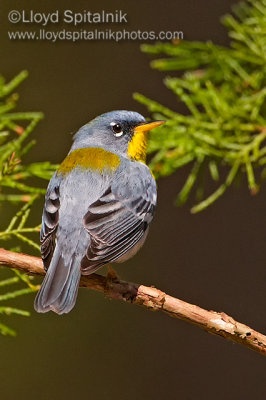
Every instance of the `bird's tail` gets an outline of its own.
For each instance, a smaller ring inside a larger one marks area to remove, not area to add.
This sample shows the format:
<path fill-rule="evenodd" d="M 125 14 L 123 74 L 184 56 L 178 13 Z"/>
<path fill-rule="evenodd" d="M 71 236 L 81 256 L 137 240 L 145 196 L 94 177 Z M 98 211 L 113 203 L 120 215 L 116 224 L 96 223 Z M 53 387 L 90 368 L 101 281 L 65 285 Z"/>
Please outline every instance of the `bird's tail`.
<path fill-rule="evenodd" d="M 58 314 L 61 314 L 70 312 L 74 306 L 76 301 L 78 290 L 81 273 L 80 266 L 80 257 L 75 253 L 66 264 L 65 262 L 59 245 L 57 245 L 55 249 L 53 257 L 44 279 L 41 287 L 36 297 L 34 307 L 37 312 L 45 313 L 51 310 Z"/>

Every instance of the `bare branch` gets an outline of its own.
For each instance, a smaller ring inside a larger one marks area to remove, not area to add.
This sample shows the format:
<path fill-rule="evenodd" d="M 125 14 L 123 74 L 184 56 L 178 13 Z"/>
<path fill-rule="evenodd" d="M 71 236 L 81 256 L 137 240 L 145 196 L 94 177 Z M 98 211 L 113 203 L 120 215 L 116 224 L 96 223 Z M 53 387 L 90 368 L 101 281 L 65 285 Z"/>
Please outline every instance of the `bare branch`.
<path fill-rule="evenodd" d="M 98 274 L 94 274 L 87 276 L 82 276 L 80 283 L 80 287 L 84 287 L 96 290 L 104 294 L 110 298 L 126 301 L 134 304 L 141 305 L 151 310 L 162 311 L 173 317 L 178 318 L 196 325 L 210 333 L 218 335 L 245 346 L 266 356 L 266 336 L 241 323 L 237 322 L 231 317 L 222 312 L 209 311 L 170 296 L 155 288 L 119 280 L 114 274 L 109 273 L 107 277 Z M 21 270 L 28 274 L 35 275 L 44 275 L 43 265 L 40 258 L 35 257 L 20 253 L 14 253 L 0 248 L 0 266 L 5 266 Z"/>

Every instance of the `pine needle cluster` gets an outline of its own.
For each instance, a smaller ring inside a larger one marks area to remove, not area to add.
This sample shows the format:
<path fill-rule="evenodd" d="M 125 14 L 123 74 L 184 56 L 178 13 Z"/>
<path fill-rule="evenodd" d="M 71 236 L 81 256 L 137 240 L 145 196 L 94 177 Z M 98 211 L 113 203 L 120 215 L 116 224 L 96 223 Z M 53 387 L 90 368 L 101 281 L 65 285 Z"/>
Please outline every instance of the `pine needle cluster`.
<path fill-rule="evenodd" d="M 40 162 L 27 165 L 22 162 L 23 158 L 31 149 L 35 145 L 35 140 L 29 138 L 44 115 L 38 112 L 14 112 L 18 99 L 18 94 L 14 92 L 20 84 L 28 75 L 26 71 L 23 71 L 8 83 L 0 76 L 0 210 L 1 214 L 0 241 L 13 243 L 14 239 L 21 243 L 25 243 L 33 249 L 39 250 L 38 239 L 40 229 L 40 225 L 31 227 L 27 225 L 32 207 L 36 200 L 45 193 L 44 185 L 37 186 L 30 183 L 33 179 L 39 178 L 49 180 L 55 168 L 50 162 Z M 0 307 L 0 314 L 1 318 L 0 327 L 0 333 L 7 335 L 15 335 L 15 331 L 2 322 L 3 315 L 8 316 L 13 314 L 25 316 L 29 315 L 28 311 L 19 309 L 11 305 L 6 306 L 6 301 L 11 301 L 15 298 L 36 291 L 39 287 L 33 284 L 32 277 L 29 277 L 17 271 L 9 271 L 6 278 L 7 271 L 2 270 L 0 276 L 5 276 L 0 282 L 0 303 L 5 302 Z M 3 212 L 12 206 L 14 210 L 14 214 L 7 226 L 3 226 Z M 17 286 L 14 290 L 1 292 L 11 285 Z M 21 251 L 20 245 L 13 250 Z"/>
<path fill-rule="evenodd" d="M 266 136 L 265 103 L 266 89 L 265 85 L 266 59 L 266 0 L 256 0 L 239 4 L 234 9 L 234 15 L 228 15 L 223 18 L 223 22 L 229 31 L 230 47 L 217 46 L 211 42 L 190 42 L 158 43 L 154 45 L 143 45 L 141 50 L 158 58 L 151 62 L 151 67 L 161 71 L 185 71 L 181 77 L 169 76 L 164 79 L 165 85 L 176 95 L 177 101 L 182 102 L 186 105 L 188 113 L 184 115 L 168 108 L 138 93 L 134 95 L 135 99 L 146 106 L 155 118 L 166 119 L 167 123 L 159 131 L 151 134 L 149 152 L 152 156 L 150 165 L 156 177 L 166 176 L 185 166 L 190 165 L 191 170 L 183 187 L 178 194 L 177 203 L 182 204 L 186 202 L 194 187 L 198 185 L 197 193 L 203 196 L 204 186 L 202 175 L 209 173 L 216 184 L 216 190 L 201 199 L 192 209 L 193 213 L 201 211 L 217 200 L 236 179 L 240 175 L 246 176 L 249 189 L 253 195 L 258 192 L 260 186 L 266 175 Z"/>

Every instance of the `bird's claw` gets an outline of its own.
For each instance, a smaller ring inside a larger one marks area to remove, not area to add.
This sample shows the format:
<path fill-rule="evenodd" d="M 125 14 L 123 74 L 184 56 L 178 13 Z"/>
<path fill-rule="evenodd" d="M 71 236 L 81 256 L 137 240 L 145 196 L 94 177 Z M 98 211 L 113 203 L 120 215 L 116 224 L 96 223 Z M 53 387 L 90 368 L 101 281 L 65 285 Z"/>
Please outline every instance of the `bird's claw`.
<path fill-rule="evenodd" d="M 120 279 L 119 278 L 114 269 L 109 265 L 107 267 L 108 271 L 107 272 L 107 280 L 110 281 L 115 282 L 119 282 Z"/>

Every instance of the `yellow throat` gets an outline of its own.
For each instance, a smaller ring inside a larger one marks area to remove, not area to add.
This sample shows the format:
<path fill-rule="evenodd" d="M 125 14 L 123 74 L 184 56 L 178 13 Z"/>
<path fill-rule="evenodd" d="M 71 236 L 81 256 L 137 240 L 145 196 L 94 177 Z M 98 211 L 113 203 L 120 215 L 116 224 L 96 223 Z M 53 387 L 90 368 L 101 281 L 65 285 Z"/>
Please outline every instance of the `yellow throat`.
<path fill-rule="evenodd" d="M 148 142 L 148 132 L 153 129 L 163 124 L 166 121 L 151 121 L 149 122 L 145 122 L 135 127 L 134 132 L 132 139 L 129 143 L 128 148 L 128 154 L 129 158 L 134 159 L 132 160 L 140 161 L 145 163 L 146 159 L 147 148 Z"/>
<path fill-rule="evenodd" d="M 147 149 L 148 141 L 148 131 L 142 131 L 140 130 L 136 132 L 135 131 L 134 135 L 129 143 L 128 148 L 128 156 L 132 159 L 138 161 L 144 162 L 145 164 L 146 158 Z"/>

